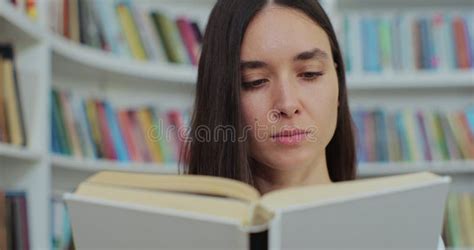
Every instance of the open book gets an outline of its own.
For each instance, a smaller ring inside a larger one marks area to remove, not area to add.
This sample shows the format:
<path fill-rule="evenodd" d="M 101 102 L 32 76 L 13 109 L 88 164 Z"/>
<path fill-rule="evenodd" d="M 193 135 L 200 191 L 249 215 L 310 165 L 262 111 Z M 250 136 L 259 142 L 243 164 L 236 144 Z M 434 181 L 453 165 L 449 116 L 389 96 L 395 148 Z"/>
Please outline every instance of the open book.
<path fill-rule="evenodd" d="M 257 190 L 247 184 L 233 180 L 215 177 L 141 174 L 116 172 L 101 172 L 81 183 L 74 194 L 65 194 L 72 224 L 75 244 L 78 249 L 160 249 L 327 249 L 385 249 L 436 249 L 441 231 L 445 201 L 450 183 L 449 177 L 442 177 L 429 173 L 422 173 L 285 189 L 271 192 L 261 196 Z"/>

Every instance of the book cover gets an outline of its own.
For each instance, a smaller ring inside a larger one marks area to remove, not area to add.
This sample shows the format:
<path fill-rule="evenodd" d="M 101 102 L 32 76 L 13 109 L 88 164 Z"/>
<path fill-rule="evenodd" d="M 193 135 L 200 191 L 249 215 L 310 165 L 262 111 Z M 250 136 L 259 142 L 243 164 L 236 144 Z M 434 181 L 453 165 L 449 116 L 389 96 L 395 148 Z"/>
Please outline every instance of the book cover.
<path fill-rule="evenodd" d="M 74 194 L 65 195 L 71 218 L 75 243 L 78 248 L 154 248 L 251 249 L 257 233 L 262 245 L 272 249 L 322 249 L 339 248 L 382 249 L 388 245 L 397 249 L 416 248 L 436 249 L 443 220 L 444 205 L 449 187 L 450 177 L 441 177 L 428 173 L 423 173 L 323 185 L 292 188 L 274 191 L 262 196 L 253 187 L 237 181 L 218 177 L 161 175 L 104 172 L 93 176 L 81 184 Z M 409 206 L 400 206 L 400 204 L 412 204 Z M 318 223 L 307 224 L 310 220 Z"/>

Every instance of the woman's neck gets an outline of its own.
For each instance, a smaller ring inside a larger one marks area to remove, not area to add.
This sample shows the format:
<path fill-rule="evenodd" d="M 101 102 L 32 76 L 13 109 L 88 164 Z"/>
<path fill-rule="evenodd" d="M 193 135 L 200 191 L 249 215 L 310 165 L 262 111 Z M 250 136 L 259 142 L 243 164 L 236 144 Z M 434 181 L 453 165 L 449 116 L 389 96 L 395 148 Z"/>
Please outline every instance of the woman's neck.
<path fill-rule="evenodd" d="M 305 166 L 288 170 L 279 170 L 257 163 L 254 167 L 254 182 L 257 189 L 263 194 L 279 189 L 291 187 L 312 185 L 321 184 L 328 184 L 332 182 L 329 176 L 328 171 L 325 154 L 323 152 L 321 157 L 320 157 L 314 162 L 312 162 Z"/>

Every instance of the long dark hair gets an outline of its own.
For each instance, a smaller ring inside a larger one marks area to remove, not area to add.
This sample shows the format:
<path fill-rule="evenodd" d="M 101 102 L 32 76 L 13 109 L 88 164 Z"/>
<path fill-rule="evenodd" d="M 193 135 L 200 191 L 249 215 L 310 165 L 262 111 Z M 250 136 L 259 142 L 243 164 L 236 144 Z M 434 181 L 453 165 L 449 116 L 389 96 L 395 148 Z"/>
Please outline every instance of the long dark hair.
<path fill-rule="evenodd" d="M 213 138 L 205 140 L 210 138 L 208 133 L 222 127 L 230 128 L 240 138 L 243 132 L 243 123 L 241 115 L 240 100 L 241 79 L 240 62 L 241 43 L 248 25 L 254 16 L 267 5 L 267 0 L 219 0 L 212 10 L 204 36 L 202 52 L 199 64 L 196 96 L 189 137 L 189 142 L 183 153 L 185 161 L 184 172 L 188 174 L 210 175 L 224 177 L 239 180 L 253 185 L 252 162 L 247 151 L 247 142 L 237 140 L 226 140 L 226 138 Z M 337 122 L 335 133 L 326 148 L 326 156 L 329 175 L 332 181 L 342 181 L 355 179 L 356 161 L 353 130 L 348 104 L 344 64 L 333 27 L 327 15 L 317 0 L 274 0 L 275 4 L 295 9 L 303 12 L 323 29 L 328 35 L 337 72 L 339 83 L 339 102 Z"/>

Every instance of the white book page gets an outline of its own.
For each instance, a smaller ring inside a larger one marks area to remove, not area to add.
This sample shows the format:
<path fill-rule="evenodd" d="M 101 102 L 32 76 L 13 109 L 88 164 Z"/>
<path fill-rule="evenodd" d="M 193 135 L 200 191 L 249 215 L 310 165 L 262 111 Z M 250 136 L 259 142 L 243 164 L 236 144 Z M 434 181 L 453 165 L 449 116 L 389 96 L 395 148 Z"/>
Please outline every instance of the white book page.
<path fill-rule="evenodd" d="M 322 204 L 284 210 L 279 211 L 270 228 L 269 237 L 269 243 L 270 249 L 400 249 L 437 249 L 442 226 L 445 200 L 448 192 L 448 182 L 434 185 L 423 186 L 411 190 L 407 189 L 394 192 L 374 194 L 355 199 L 334 201 L 328 204 Z"/>

